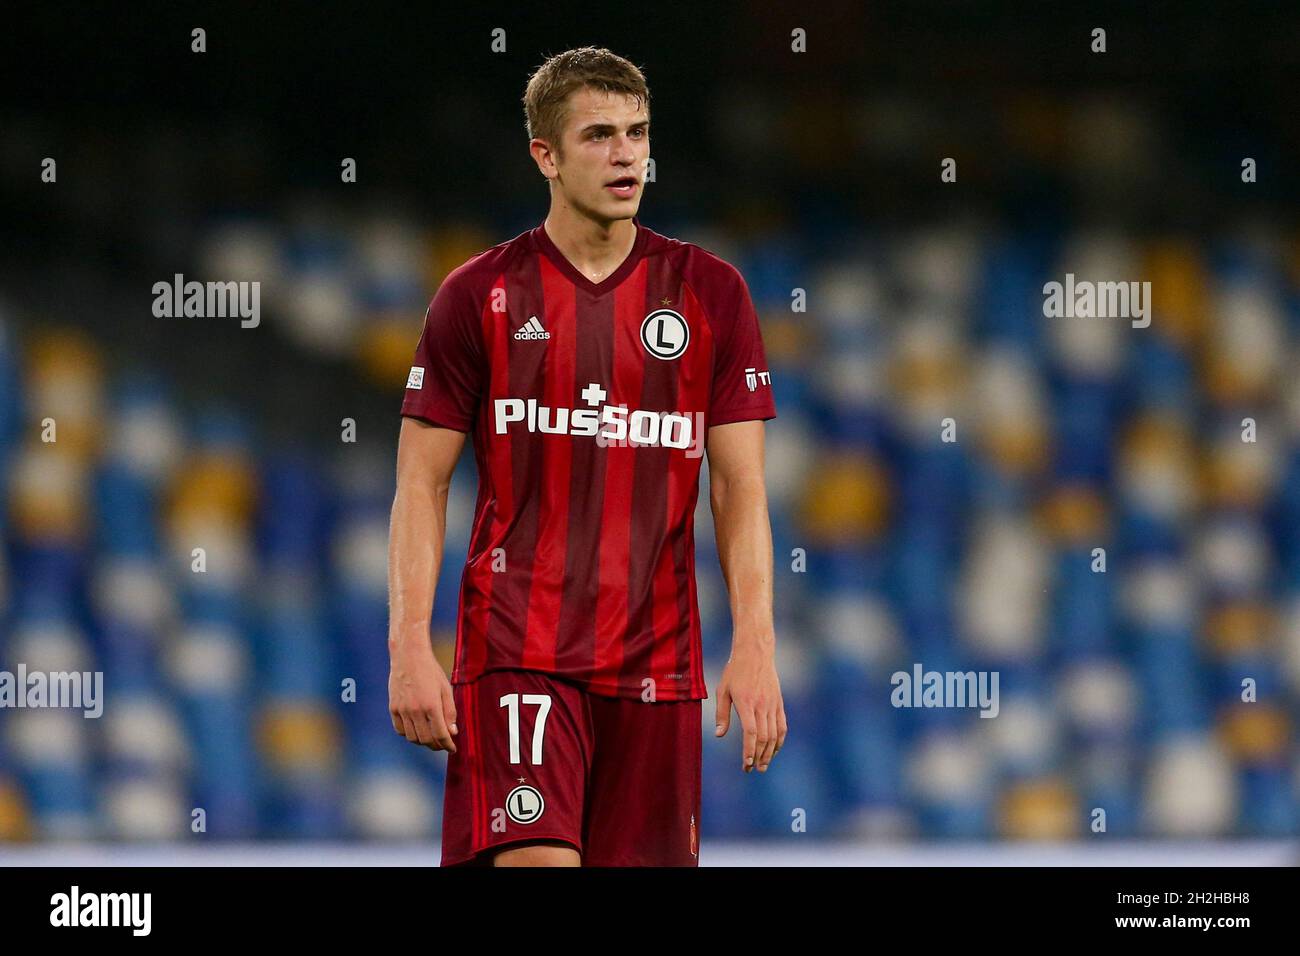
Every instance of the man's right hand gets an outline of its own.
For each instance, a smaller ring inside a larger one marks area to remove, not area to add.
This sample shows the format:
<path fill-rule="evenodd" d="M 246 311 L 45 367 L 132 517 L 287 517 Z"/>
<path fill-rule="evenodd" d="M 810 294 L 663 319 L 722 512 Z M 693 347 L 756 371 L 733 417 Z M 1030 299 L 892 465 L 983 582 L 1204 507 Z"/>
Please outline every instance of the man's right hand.
<path fill-rule="evenodd" d="M 389 681 L 390 713 L 395 731 L 411 742 L 455 754 L 456 748 L 453 738 L 458 732 L 452 687 L 443 669 L 434 656 L 431 644 L 426 641 L 416 641 L 401 645 L 390 644 L 390 677 Z"/>

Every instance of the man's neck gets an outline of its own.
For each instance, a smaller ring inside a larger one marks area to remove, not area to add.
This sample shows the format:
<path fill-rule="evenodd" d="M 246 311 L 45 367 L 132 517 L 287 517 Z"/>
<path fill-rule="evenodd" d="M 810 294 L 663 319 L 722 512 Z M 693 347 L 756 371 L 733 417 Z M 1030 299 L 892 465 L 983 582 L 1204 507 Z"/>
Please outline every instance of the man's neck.
<path fill-rule="evenodd" d="M 580 215 L 565 207 L 557 207 L 554 203 L 542 226 L 552 242 L 576 269 L 594 282 L 602 281 L 617 269 L 631 253 L 636 237 L 636 227 L 631 219 L 615 220 L 605 224 Z"/>

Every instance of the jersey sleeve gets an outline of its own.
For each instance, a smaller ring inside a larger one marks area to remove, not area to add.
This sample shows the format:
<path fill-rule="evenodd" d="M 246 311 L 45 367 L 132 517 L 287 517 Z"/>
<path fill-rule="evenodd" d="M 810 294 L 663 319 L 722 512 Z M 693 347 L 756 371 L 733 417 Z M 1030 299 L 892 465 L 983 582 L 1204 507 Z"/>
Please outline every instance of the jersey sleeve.
<path fill-rule="evenodd" d="M 746 283 L 738 270 L 728 265 L 720 306 L 715 309 L 715 350 L 709 421 L 710 426 L 749 420 L 766 420 L 774 418 L 776 414 L 769 373 L 757 315 Z"/>
<path fill-rule="evenodd" d="M 453 273 L 444 281 L 426 311 L 423 329 L 416 347 L 414 361 L 407 380 L 401 414 L 423 420 L 431 424 L 467 433 L 472 429 L 484 383 L 485 375 L 480 309 L 471 291 L 457 274 Z"/>

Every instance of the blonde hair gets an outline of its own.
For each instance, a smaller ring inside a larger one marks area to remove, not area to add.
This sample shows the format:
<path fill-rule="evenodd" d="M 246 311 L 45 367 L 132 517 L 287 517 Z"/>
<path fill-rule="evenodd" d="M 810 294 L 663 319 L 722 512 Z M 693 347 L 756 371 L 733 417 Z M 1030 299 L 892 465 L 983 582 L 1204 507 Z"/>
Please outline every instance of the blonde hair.
<path fill-rule="evenodd" d="M 588 46 L 565 51 L 547 58 L 528 80 L 523 98 L 528 137 L 544 139 L 558 152 L 562 152 L 560 141 L 567 115 L 567 105 L 570 94 L 587 86 L 609 93 L 634 95 L 648 111 L 650 94 L 644 76 L 638 67 L 607 49 Z"/>

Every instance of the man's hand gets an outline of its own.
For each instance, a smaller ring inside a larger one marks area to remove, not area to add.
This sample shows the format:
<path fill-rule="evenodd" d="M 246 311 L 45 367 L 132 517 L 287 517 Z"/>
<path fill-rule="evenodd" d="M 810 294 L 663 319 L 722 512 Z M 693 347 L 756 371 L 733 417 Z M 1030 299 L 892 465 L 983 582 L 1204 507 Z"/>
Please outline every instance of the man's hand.
<path fill-rule="evenodd" d="M 410 741 L 427 746 L 434 750 L 446 750 L 450 753 L 457 752 L 453 737 L 458 734 L 456 711 L 451 685 L 427 641 L 414 641 L 404 645 L 390 645 L 391 657 L 389 687 L 390 713 L 395 731 Z"/>
<path fill-rule="evenodd" d="M 788 730 L 776 668 L 771 650 L 753 646 L 735 650 L 725 667 L 717 688 L 716 736 L 722 737 L 728 732 L 733 703 L 740 720 L 743 733 L 743 770 L 748 773 L 755 767 L 765 773 L 771 760 L 783 745 Z"/>

